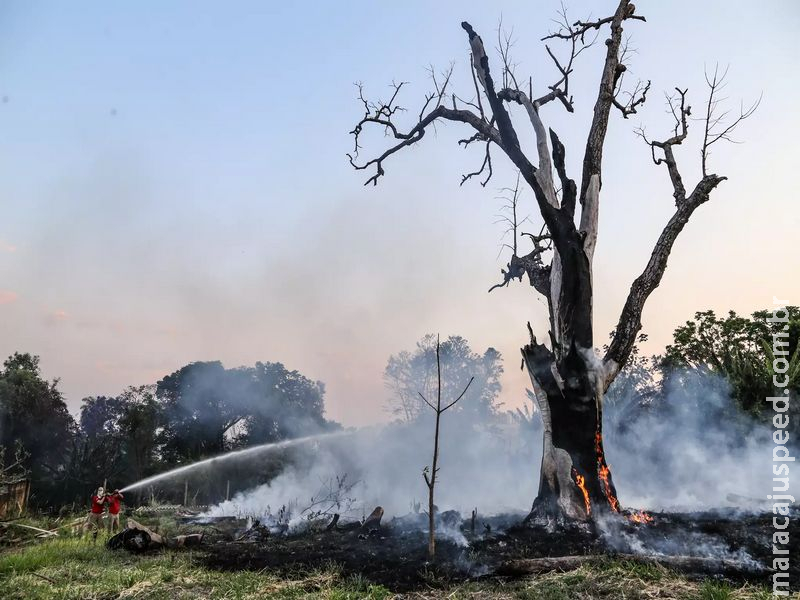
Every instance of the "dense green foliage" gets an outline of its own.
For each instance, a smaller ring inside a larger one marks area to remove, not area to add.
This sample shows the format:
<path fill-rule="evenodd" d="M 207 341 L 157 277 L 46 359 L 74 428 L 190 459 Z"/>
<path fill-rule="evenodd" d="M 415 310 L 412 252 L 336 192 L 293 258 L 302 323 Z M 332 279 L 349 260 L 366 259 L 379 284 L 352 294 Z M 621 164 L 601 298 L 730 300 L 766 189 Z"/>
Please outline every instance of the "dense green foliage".
<path fill-rule="evenodd" d="M 167 376 L 156 384 L 130 388 L 115 397 L 98 396 L 83 399 L 77 424 L 70 414 L 55 381 L 47 382 L 41 376 L 38 357 L 27 354 L 15 354 L 6 361 L 0 375 L 0 448 L 8 458 L 16 454 L 18 446 L 23 449 L 20 473 L 29 472 L 33 482 L 32 503 L 41 506 L 57 506 L 77 501 L 84 504 L 88 492 L 105 481 L 111 486 L 122 486 L 174 466 L 234 449 L 322 432 L 337 426 L 324 418 L 324 386 L 278 363 L 258 363 L 253 367 L 226 369 L 218 362 L 192 363 Z M 206 481 L 200 492 L 210 494 L 213 486 Z"/>
<path fill-rule="evenodd" d="M 774 376 L 787 387 L 790 444 L 797 444 L 800 439 L 800 345 L 800 309 L 791 306 L 786 308 L 785 321 L 770 322 L 771 312 L 758 310 L 749 317 L 741 317 L 731 310 L 726 317 L 719 317 L 711 310 L 696 313 L 693 319 L 675 329 L 672 344 L 668 345 L 663 356 L 642 356 L 635 347 L 628 363 L 607 392 L 604 404 L 604 419 L 607 430 L 623 433 L 640 425 L 643 419 L 655 417 L 665 422 L 698 421 L 697 415 L 710 427 L 745 436 L 756 426 L 771 420 L 774 414 L 773 407 L 765 398 L 784 393 L 784 388 L 776 386 Z M 781 373 L 775 373 L 775 358 L 783 359 L 778 368 Z M 639 341 L 645 341 L 647 336 L 641 336 Z"/>
<path fill-rule="evenodd" d="M 664 359 L 666 366 L 677 366 L 709 371 L 725 378 L 730 383 L 732 396 L 744 410 L 757 414 L 764 409 L 764 398 L 775 394 L 773 362 L 776 358 L 775 350 L 784 351 L 789 367 L 787 371 L 789 389 L 796 393 L 800 388 L 800 308 L 789 306 L 786 322 L 770 321 L 771 312 L 755 311 L 750 318 L 740 316 L 731 310 L 726 317 L 717 317 L 713 311 L 696 312 L 694 319 L 675 330 L 673 343 L 667 347 Z M 775 346 L 775 339 L 780 339 L 779 346 Z"/>
<path fill-rule="evenodd" d="M 4 362 L 0 377 L 0 445 L 6 454 L 13 454 L 18 443 L 24 449 L 25 455 L 23 467 L 30 472 L 31 477 L 43 494 L 55 495 L 64 482 L 64 457 L 68 456 L 79 433 L 76 425 L 57 387 L 57 380 L 50 382 L 44 380 L 41 376 L 38 357 L 27 354 L 16 353 Z"/>

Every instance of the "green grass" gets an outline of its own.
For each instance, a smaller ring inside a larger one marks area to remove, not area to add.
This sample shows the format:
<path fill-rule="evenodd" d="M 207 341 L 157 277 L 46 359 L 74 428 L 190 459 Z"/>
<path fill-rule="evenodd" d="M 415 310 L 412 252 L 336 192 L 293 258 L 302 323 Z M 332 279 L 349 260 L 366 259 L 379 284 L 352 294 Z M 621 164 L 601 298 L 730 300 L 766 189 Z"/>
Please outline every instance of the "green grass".
<path fill-rule="evenodd" d="M 104 533 L 94 542 L 89 538 L 67 536 L 0 552 L 0 598 L 11 600 L 125 600 L 190 599 L 310 598 L 342 600 L 361 598 L 383 599 L 394 596 L 389 589 L 371 583 L 363 576 L 344 576 L 335 566 L 281 576 L 270 572 L 220 572 L 208 569 L 199 564 L 191 550 L 169 551 L 143 556 L 132 555 L 124 551 L 109 551 L 104 547 Z M 660 598 L 692 600 L 765 600 L 770 597 L 767 587 L 749 586 L 738 587 L 714 581 L 692 582 L 660 566 L 610 559 L 565 573 L 550 573 L 531 578 L 511 581 L 491 580 L 450 585 L 431 574 L 432 581 L 409 597 L 458 599 L 503 598 L 526 600 L 579 600 L 624 598 L 628 600 Z M 163 528 L 173 528 L 175 523 L 165 523 Z"/>
<path fill-rule="evenodd" d="M 700 589 L 699 600 L 731 600 L 733 589 L 725 582 L 705 581 Z"/>
<path fill-rule="evenodd" d="M 335 567 L 298 574 L 294 577 L 278 577 L 272 574 L 245 571 L 226 573 L 210 570 L 196 564 L 190 551 L 166 552 L 145 556 L 133 556 L 123 551 L 115 552 L 106 550 L 101 541 L 93 543 L 90 538 L 56 539 L 0 555 L 0 598 L 26 600 L 96 600 L 116 598 L 159 599 L 207 598 L 211 599 L 284 598 L 321 598 L 341 600 L 356 598 L 382 599 L 391 596 L 387 589 L 372 584 L 361 578 L 343 577 Z"/>
<path fill-rule="evenodd" d="M 669 570 L 656 565 L 610 559 L 597 564 L 583 566 L 578 569 L 564 573 L 553 572 L 526 579 L 506 582 L 499 581 L 463 584 L 434 594 L 440 598 L 469 600 L 496 598 L 527 600 L 592 600 L 596 599 L 613 600 L 620 598 L 628 600 L 649 600 L 657 598 L 675 600 L 716 600 L 720 598 L 735 600 L 767 600 L 772 597 L 767 587 L 747 585 L 736 587 L 712 581 L 700 582 L 691 581 Z"/>

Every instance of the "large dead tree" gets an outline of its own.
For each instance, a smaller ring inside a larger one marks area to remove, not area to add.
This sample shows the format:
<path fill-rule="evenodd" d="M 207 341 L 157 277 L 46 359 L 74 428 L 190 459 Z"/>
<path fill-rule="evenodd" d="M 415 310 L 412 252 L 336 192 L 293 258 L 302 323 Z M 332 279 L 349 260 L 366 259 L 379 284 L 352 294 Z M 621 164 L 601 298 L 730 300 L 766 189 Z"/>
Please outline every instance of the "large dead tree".
<path fill-rule="evenodd" d="M 557 81 L 535 96 L 531 80 L 519 82 L 509 55 L 511 40 L 499 36 L 499 78 L 493 70 L 482 39 L 468 22 L 461 23 L 470 45 L 474 97 L 466 101 L 450 90 L 452 69 L 438 77 L 432 72 L 434 90 L 426 95 L 417 119 L 407 130 L 396 122 L 404 110 L 397 102 L 404 83 L 394 84 L 388 101 L 369 102 L 358 86 L 365 113 L 352 132 L 356 145 L 349 159 L 354 168 L 374 171 L 365 184 L 378 184 L 388 158 L 420 141 L 437 122 L 448 121 L 462 124 L 473 130 L 459 145 L 483 144 L 482 163 L 477 170 L 462 176 L 462 183 L 477 177 L 484 187 L 492 176 L 492 149 L 497 148 L 514 164 L 526 186 L 532 191 L 545 226 L 539 235 L 527 234 L 533 247 L 527 254 L 517 254 L 516 229 L 512 255 L 499 287 L 527 275 L 532 287 L 547 300 L 550 327 L 547 344 L 539 342 L 528 324 L 530 342 L 521 349 L 524 365 L 530 376 L 544 423 L 544 446 L 539 491 L 530 515 L 588 520 L 599 512 L 621 510 L 604 453 L 602 434 L 602 397 L 630 355 L 642 325 L 642 311 L 648 297 L 660 283 L 674 242 L 696 209 L 709 200 L 710 193 L 726 178 L 706 171 L 710 145 L 728 138 L 735 125 L 752 113 L 756 105 L 727 120 L 716 111 L 723 74 L 708 78 L 710 92 L 703 116 L 702 175 L 689 192 L 677 164 L 675 150 L 687 137 L 691 112 L 685 89 L 667 98 L 676 123 L 671 136 L 662 141 L 649 139 L 642 128 L 639 133 L 649 147 L 656 165 L 665 165 L 673 188 L 675 210 L 657 240 L 644 270 L 633 282 L 611 342 L 603 356 L 594 349 L 592 263 L 597 240 L 604 143 L 612 110 L 627 118 L 645 102 L 650 84 L 641 82 L 625 92 L 623 82 L 626 69 L 623 24 L 645 20 L 628 0 L 620 0 L 615 12 L 607 18 L 571 23 L 563 12 L 561 28 L 542 40 L 561 40 L 568 46 L 567 58 L 559 60 L 549 46 L 544 47 L 558 70 Z M 554 131 L 545 129 L 541 114 L 550 104 L 574 112 L 569 86 L 575 59 L 607 31 L 606 48 L 594 109 L 586 141 L 580 186 L 568 175 L 565 164 L 565 148 Z M 370 127 L 381 129 L 393 143 L 376 157 L 362 162 L 359 157 L 364 130 Z M 521 146 L 518 127 L 531 127 L 535 138 L 535 153 L 527 153 Z M 515 123 L 511 112 L 516 107 L 523 109 L 529 123 Z"/>

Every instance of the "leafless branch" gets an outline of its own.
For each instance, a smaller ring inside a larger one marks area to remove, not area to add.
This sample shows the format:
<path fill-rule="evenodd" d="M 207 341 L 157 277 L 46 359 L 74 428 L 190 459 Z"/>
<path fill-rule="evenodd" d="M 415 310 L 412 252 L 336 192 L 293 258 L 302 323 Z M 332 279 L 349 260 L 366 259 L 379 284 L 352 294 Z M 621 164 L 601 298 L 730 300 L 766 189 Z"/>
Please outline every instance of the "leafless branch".
<path fill-rule="evenodd" d="M 702 159 L 702 174 L 707 175 L 707 161 L 710 154 L 710 146 L 721 140 L 733 143 L 739 143 L 730 136 L 741 122 L 752 116 L 759 107 L 763 94 L 759 98 L 746 108 L 743 102 L 740 102 L 738 115 L 731 119 L 731 112 L 727 110 L 719 112 L 719 104 L 726 99 L 717 96 L 727 85 L 726 79 L 728 71 L 728 66 L 720 75 L 717 63 L 712 76 L 706 70 L 705 77 L 709 90 L 709 94 L 706 109 L 703 146 L 701 151 Z"/>
<path fill-rule="evenodd" d="M 691 115 L 691 106 L 686 103 L 687 89 L 675 88 L 676 94 L 666 96 L 668 108 L 675 121 L 672 137 L 661 141 L 649 140 L 643 128 L 637 129 L 637 134 L 649 145 L 653 162 L 657 165 L 666 164 L 673 187 L 673 196 L 677 206 L 686 201 L 686 190 L 675 157 L 673 147 L 682 144 L 688 134 L 688 119 Z M 662 156 L 657 155 L 656 149 L 660 149 Z"/>
<path fill-rule="evenodd" d="M 441 409 L 442 414 L 443 413 L 456 404 L 460 400 L 461 400 L 468 390 L 471 384 L 474 380 L 474 376 L 470 378 L 470 379 L 464 389 L 458 397 L 454 400 Z"/>
<path fill-rule="evenodd" d="M 477 115 L 468 110 L 448 108 L 438 101 L 434 108 L 423 114 L 419 121 L 407 131 L 402 131 L 385 115 L 395 107 L 385 104 L 377 104 L 359 121 L 351 132 L 355 139 L 355 151 L 347 155 L 351 165 L 359 171 L 374 166 L 376 171 L 374 175 L 367 179 L 364 185 L 372 184 L 377 186 L 377 180 L 386 173 L 383 168 L 383 161 L 403 148 L 413 145 L 421 140 L 424 136 L 428 127 L 440 119 L 470 124 L 482 138 L 475 138 L 493 142 L 501 145 L 500 135 L 497 129 Z M 391 136 L 399 142 L 389 148 L 377 157 L 362 163 L 357 163 L 360 137 L 366 125 L 371 123 L 383 126 Z M 426 96 L 425 107 L 429 106 L 435 95 Z M 439 93 L 443 96 L 444 86 Z"/>
<path fill-rule="evenodd" d="M 637 132 L 650 147 L 653 160 L 656 165 L 666 164 L 673 187 L 676 209 L 657 241 L 645 268 L 632 285 L 613 337 L 604 359 L 607 369 L 605 385 L 609 385 L 632 351 L 641 325 L 641 314 L 647 298 L 659 284 L 666 268 L 667 260 L 678 235 L 682 230 L 695 210 L 709 199 L 710 194 L 726 177 L 706 172 L 710 145 L 720 140 L 733 141 L 729 136 L 737 125 L 752 115 L 759 105 L 760 98 L 746 109 L 742 104 L 737 117 L 726 121 L 730 111 L 720 112 L 719 105 L 722 100 L 717 96 L 723 87 L 727 70 L 721 74 L 716 67 L 713 75 L 706 74 L 706 80 L 710 91 L 703 120 L 705 121 L 703 143 L 701 151 L 702 167 L 702 177 L 688 196 L 674 154 L 674 147 L 682 144 L 688 134 L 688 120 L 691 116 L 691 108 L 686 101 L 687 90 L 676 89 L 676 93 L 667 97 L 668 108 L 674 119 L 674 125 L 671 137 L 662 141 L 649 140 L 642 127 Z M 656 149 L 661 149 L 662 156 L 657 155 Z"/>
<path fill-rule="evenodd" d="M 418 392 L 423 401 L 432 409 L 435 411 L 437 410 L 435 406 L 426 399 L 424 395 L 420 392 Z"/>
<path fill-rule="evenodd" d="M 560 29 L 542 38 L 542 42 L 549 39 L 565 39 L 563 40 L 579 39 L 583 42 L 587 32 L 594 30 L 599 30 L 603 25 L 612 23 L 614 16 L 592 21 L 576 21 L 570 26 L 564 27 L 562 23 Z M 624 20 L 630 19 L 646 21 L 645 17 L 634 14 L 635 10 L 634 5 L 630 4 L 628 8 L 628 13 L 625 15 Z"/>
<path fill-rule="evenodd" d="M 521 256 L 514 253 L 505 269 L 500 269 L 504 280 L 491 287 L 488 291 L 507 286 L 513 278 L 521 281 L 524 274 L 528 275 L 531 286 L 544 296 L 549 297 L 550 275 L 550 265 L 545 265 L 542 258 L 543 253 L 553 249 L 553 241 L 544 224 L 538 235 L 522 232 L 521 235 L 530 238 L 534 247 L 528 254 Z"/>
<path fill-rule="evenodd" d="M 508 224 L 508 228 L 504 232 L 504 236 L 510 233 L 512 237 L 512 246 L 511 244 L 512 255 L 517 255 L 518 228 L 519 224 L 518 219 L 518 207 L 521 194 L 520 183 L 520 174 L 518 170 L 515 183 L 514 188 L 502 188 L 500 191 L 511 195 L 509 196 L 500 196 L 507 202 L 501 209 L 506 210 L 510 213 L 510 217 L 500 214 L 497 222 L 504 222 Z"/>
<path fill-rule="evenodd" d="M 324 516 L 329 516 L 335 512 L 350 512 L 355 499 L 350 494 L 359 481 L 349 482 L 347 473 L 341 476 L 337 475 L 326 480 L 320 480 L 321 486 L 318 492 L 310 498 L 309 505 L 300 511 L 300 515 L 311 521 Z"/>
<path fill-rule="evenodd" d="M 620 65 L 620 69 L 624 75 L 619 76 L 619 81 L 617 91 L 614 96 L 613 105 L 622 113 L 623 117 L 627 119 L 631 114 L 636 114 L 638 107 L 646 102 L 648 92 L 652 82 L 649 80 L 645 83 L 638 81 L 633 91 L 622 91 L 622 84 L 624 79 L 625 65 Z M 627 98 L 625 102 L 620 102 L 618 98 L 624 96 Z"/>
<path fill-rule="evenodd" d="M 488 171 L 485 177 L 480 183 L 482 187 L 485 187 L 492 177 L 493 173 L 491 154 L 491 140 L 487 140 L 485 144 L 485 150 L 484 159 L 479 169 L 473 172 L 463 175 L 460 185 L 462 185 L 474 176 L 480 176 L 484 171 Z"/>

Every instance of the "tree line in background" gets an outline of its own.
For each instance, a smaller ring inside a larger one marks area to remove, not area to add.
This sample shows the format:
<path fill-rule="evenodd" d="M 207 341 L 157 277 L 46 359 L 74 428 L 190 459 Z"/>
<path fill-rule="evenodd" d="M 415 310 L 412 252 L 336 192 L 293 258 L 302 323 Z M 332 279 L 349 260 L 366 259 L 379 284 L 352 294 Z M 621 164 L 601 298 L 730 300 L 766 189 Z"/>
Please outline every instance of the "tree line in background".
<path fill-rule="evenodd" d="M 191 363 L 152 385 L 129 388 L 116 397 L 96 396 L 83 399 L 77 422 L 69 412 L 55 380 L 47 382 L 41 375 L 38 356 L 16 353 L 5 361 L 0 376 L 0 478 L 11 479 L 25 473 L 33 480 L 32 502 L 38 506 L 55 506 L 84 501 L 88 492 L 106 479 L 116 488 L 182 464 L 236 449 L 329 431 L 340 426 L 325 419 L 324 384 L 285 368 L 281 363 L 256 363 L 254 367 L 225 368 L 219 361 Z M 676 410 L 721 411 L 712 418 L 735 421 L 742 431 L 772 417 L 764 398 L 773 394 L 773 335 L 785 324 L 768 322 L 766 311 L 755 312 L 749 319 L 730 312 L 725 318 L 706 310 L 675 330 L 673 342 L 660 357 L 646 357 L 635 350 L 631 361 L 606 395 L 605 410 L 611 432 L 635 428 L 638 419 Z M 491 347 L 482 353 L 474 352 L 462 336 L 450 336 L 440 346 L 443 394 L 447 397 L 468 379 L 475 380 L 448 416 L 454 427 L 489 426 L 509 419 L 530 430 L 531 443 L 537 443 L 541 427 L 531 392 L 527 407 L 503 412 L 499 399 L 503 366 L 501 354 Z M 422 398 L 436 396 L 436 336 L 426 335 L 410 350 L 390 356 L 383 377 L 391 396 L 387 407 L 395 419 L 408 423 L 430 418 Z M 800 308 L 789 307 L 784 339 L 792 395 L 790 429 L 794 442 L 800 437 L 800 409 L 797 398 L 800 387 Z M 710 406 L 702 394 L 687 388 L 682 396 L 670 392 L 687 381 L 680 373 L 710 374 L 725 382 L 733 403 Z M 280 472 L 280 459 L 256 474 L 236 473 L 241 485 L 256 485 Z M 220 500 L 220 481 L 207 480 L 201 492 L 208 499 Z M 180 502 L 182 486 L 179 481 L 171 496 Z M 694 406 L 673 406 L 677 401 Z"/>
<path fill-rule="evenodd" d="M 55 506 L 84 501 L 88 491 L 107 481 L 109 486 L 120 487 L 179 465 L 232 450 L 330 430 L 339 426 L 324 417 L 324 384 L 287 369 L 280 363 L 257 363 L 252 367 L 225 369 L 219 361 L 192 363 L 165 377 L 156 384 L 129 388 L 116 397 L 96 396 L 83 399 L 77 422 L 69 412 L 55 380 L 48 382 L 41 375 L 38 356 L 16 353 L 6 361 L 0 374 L 0 443 L 7 457 L 14 453 L 21 457 L 16 469 L 5 472 L 6 479 L 25 473 L 33 480 L 32 503 L 41 506 Z"/>
<path fill-rule="evenodd" d="M 774 339 L 780 339 L 779 345 L 787 364 L 786 375 L 791 398 L 797 398 L 800 387 L 800 307 L 788 306 L 786 322 L 770 322 L 771 311 L 756 311 L 749 318 L 740 316 L 731 310 L 726 317 L 717 316 L 712 310 L 695 313 L 694 319 L 675 329 L 672 344 L 668 345 L 663 356 L 646 357 L 635 351 L 620 380 L 611 387 L 606 397 L 606 403 L 612 406 L 626 403 L 631 410 L 643 407 L 658 407 L 666 401 L 665 386 L 668 382 L 674 385 L 680 385 L 682 373 L 701 373 L 713 375 L 725 381 L 737 415 L 751 416 L 756 422 L 770 420 L 773 415 L 772 406 L 765 402 L 765 398 L 775 395 L 777 387 L 773 384 L 775 353 Z M 792 431 L 800 433 L 800 408 L 797 401 L 791 401 L 790 406 Z M 698 409 L 702 408 L 703 398 L 696 399 Z"/>

